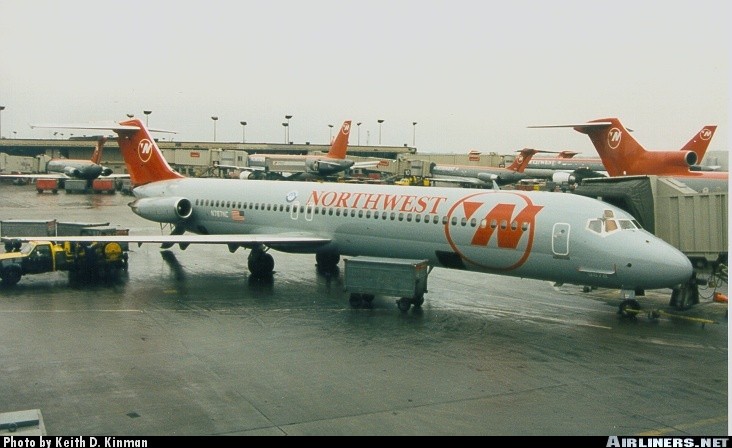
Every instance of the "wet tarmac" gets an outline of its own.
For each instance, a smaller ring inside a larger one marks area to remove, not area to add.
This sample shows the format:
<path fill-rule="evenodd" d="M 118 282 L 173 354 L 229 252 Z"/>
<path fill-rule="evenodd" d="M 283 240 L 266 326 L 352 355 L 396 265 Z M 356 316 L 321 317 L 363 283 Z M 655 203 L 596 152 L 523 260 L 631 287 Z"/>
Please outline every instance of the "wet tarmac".
<path fill-rule="evenodd" d="M 729 435 L 727 305 L 711 301 L 712 288 L 702 290 L 702 303 L 683 313 L 668 307 L 671 290 L 654 290 L 639 298 L 645 310 L 633 320 L 618 316 L 619 290 L 583 291 L 579 286 L 437 269 L 430 274 L 424 306 L 405 313 L 397 310 L 394 297 L 376 297 L 370 309 L 351 308 L 340 275 L 324 276 L 316 271 L 314 256 L 273 253 L 276 265 L 272 282 L 249 280 L 244 249 L 232 254 L 223 246 L 175 248 L 163 252 L 153 244 L 130 248 L 129 271 L 119 278 L 92 284 L 71 284 L 63 272 L 28 276 L 13 288 L 0 288 L 0 413 L 40 409 L 48 435 L 704 435 Z M 31 186 L 0 185 L 0 220 L 11 218 L 110 223 L 140 235 L 160 231 L 157 225 L 135 216 L 126 205 L 131 196 L 105 195 L 37 194 Z"/>

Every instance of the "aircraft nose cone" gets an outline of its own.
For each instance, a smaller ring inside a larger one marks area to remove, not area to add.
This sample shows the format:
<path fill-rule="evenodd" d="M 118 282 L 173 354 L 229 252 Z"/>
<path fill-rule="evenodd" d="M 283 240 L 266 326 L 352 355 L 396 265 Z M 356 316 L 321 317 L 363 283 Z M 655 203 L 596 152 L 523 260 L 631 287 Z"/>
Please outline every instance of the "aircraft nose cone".
<path fill-rule="evenodd" d="M 679 283 L 684 283 L 688 281 L 693 274 L 693 267 L 691 262 L 687 256 L 680 252 L 674 249 L 673 251 L 669 251 L 665 258 L 664 268 L 665 277 L 668 278 L 672 286 Z"/>
<path fill-rule="evenodd" d="M 652 244 L 646 247 L 645 254 L 638 254 L 642 257 L 635 262 L 642 265 L 652 260 L 652 263 L 649 263 L 650 269 L 642 274 L 647 279 L 644 286 L 641 281 L 637 286 L 648 288 L 670 288 L 680 284 L 688 282 L 693 273 L 693 267 L 691 262 L 687 256 L 674 247 L 665 243 L 660 244 Z"/>

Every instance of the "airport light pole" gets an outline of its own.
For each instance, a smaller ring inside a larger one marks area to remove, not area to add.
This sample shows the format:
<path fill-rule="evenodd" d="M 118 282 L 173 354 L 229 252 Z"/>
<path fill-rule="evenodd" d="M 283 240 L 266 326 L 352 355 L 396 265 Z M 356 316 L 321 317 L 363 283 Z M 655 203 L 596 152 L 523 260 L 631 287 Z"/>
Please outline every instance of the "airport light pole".
<path fill-rule="evenodd" d="M 146 118 L 146 127 L 148 127 L 149 123 L 149 115 L 153 112 L 150 110 L 144 110 L 143 113 L 145 114 Z"/>
<path fill-rule="evenodd" d="M 242 126 L 243 130 L 242 139 L 242 143 L 245 143 L 246 140 L 245 135 L 245 128 L 247 124 L 247 122 L 245 121 L 241 121 L 240 123 Z"/>
<path fill-rule="evenodd" d="M 358 136 L 357 145 L 360 146 L 360 125 L 362 124 L 361 122 L 357 122 Z"/>
<path fill-rule="evenodd" d="M 283 122 L 282 125 L 284 128 L 285 143 L 287 144 L 288 142 L 288 127 L 289 127 L 287 122 Z"/>
<path fill-rule="evenodd" d="M 2 112 L 5 108 L 5 106 L 0 106 L 0 139 L 2 138 L 2 134 L 1 121 Z"/>
<path fill-rule="evenodd" d="M 218 116 L 211 116 L 211 118 L 213 121 L 213 140 L 215 143 L 216 139 L 216 123 L 218 119 Z"/>
<path fill-rule="evenodd" d="M 416 128 L 417 122 L 413 122 L 413 147 L 416 147 Z"/>
<path fill-rule="evenodd" d="M 132 114 L 129 113 L 125 115 L 130 119 L 132 119 L 134 116 L 134 114 Z"/>
<path fill-rule="evenodd" d="M 290 144 L 289 143 L 291 142 L 290 137 L 290 119 L 294 116 L 292 115 L 285 115 L 286 121 L 287 119 L 286 134 L 286 143 Z"/>
<path fill-rule="evenodd" d="M 332 142 L 332 130 L 334 126 L 333 124 L 328 124 L 329 130 L 329 139 L 328 144 L 331 144 Z"/>
<path fill-rule="evenodd" d="M 377 121 L 379 125 L 379 142 L 378 140 L 379 145 L 381 145 L 382 127 L 382 123 L 385 121 L 382 119 L 378 119 Z"/>

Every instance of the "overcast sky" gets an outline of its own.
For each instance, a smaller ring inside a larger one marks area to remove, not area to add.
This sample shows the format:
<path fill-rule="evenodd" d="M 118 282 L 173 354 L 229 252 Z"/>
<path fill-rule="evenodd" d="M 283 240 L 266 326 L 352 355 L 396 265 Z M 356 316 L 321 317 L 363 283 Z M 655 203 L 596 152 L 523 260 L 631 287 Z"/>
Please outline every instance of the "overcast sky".
<path fill-rule="evenodd" d="M 379 118 L 382 145 L 416 145 L 418 152 L 464 153 L 472 149 L 509 154 L 526 147 L 557 151 L 569 149 L 596 156 L 588 138 L 570 129 L 526 129 L 530 125 L 576 123 L 598 118 L 617 117 L 633 131 L 636 139 L 650 149 L 678 149 L 706 124 L 719 125 L 709 150 L 727 151 L 730 123 L 730 1 L 507 1 L 419 0 L 198 1 L 0 0 L 0 80 L 1 130 L 4 137 L 47 138 L 53 131 L 30 128 L 30 124 L 122 121 L 129 112 L 144 118 L 143 110 L 151 110 L 149 126 L 177 131 L 176 141 L 212 140 L 215 115 L 217 141 L 242 141 L 245 121 L 246 142 L 285 142 L 284 115 L 290 115 L 290 141 L 325 144 L 345 119 L 363 123 L 351 136 L 350 144 L 379 144 Z"/>

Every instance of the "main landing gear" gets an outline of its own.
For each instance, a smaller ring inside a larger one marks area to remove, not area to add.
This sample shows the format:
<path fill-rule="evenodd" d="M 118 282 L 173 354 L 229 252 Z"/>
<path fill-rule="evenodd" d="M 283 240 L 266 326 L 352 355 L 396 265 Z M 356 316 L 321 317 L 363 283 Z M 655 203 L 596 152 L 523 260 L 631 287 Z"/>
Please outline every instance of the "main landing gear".
<path fill-rule="evenodd" d="M 251 249 L 248 259 L 248 269 L 253 277 L 262 278 L 271 277 L 274 269 L 274 261 L 273 256 L 266 252 L 267 249 L 263 245 L 258 245 Z"/>
<path fill-rule="evenodd" d="M 247 261 L 249 270 L 252 276 L 256 278 L 264 278 L 272 276 L 274 269 L 274 260 L 271 254 L 268 253 L 268 247 L 261 245 L 257 245 L 251 249 Z M 337 272 L 340 259 L 340 254 L 333 252 L 320 252 L 315 254 L 319 272 L 324 273 L 328 273 Z"/>
<path fill-rule="evenodd" d="M 318 272 L 325 274 L 337 272 L 338 270 L 338 265 L 340 261 L 340 254 L 336 252 L 316 252 L 316 260 L 317 268 Z"/>

